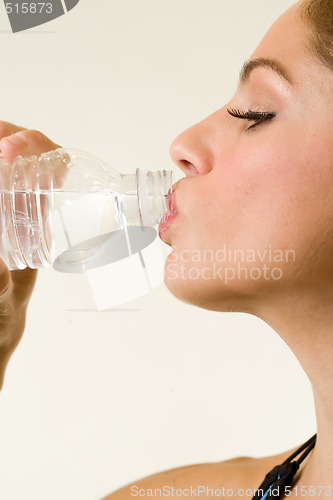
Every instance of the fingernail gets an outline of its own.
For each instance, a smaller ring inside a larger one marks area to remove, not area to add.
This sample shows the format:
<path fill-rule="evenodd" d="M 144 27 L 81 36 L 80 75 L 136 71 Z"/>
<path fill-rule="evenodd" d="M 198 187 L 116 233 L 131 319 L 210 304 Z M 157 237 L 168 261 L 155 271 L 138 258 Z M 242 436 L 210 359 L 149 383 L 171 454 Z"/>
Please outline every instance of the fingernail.
<path fill-rule="evenodd" d="M 5 138 L 7 139 L 7 140 L 16 146 L 21 147 L 25 146 L 28 142 L 24 135 L 19 133 L 17 133 L 13 135 Z"/>

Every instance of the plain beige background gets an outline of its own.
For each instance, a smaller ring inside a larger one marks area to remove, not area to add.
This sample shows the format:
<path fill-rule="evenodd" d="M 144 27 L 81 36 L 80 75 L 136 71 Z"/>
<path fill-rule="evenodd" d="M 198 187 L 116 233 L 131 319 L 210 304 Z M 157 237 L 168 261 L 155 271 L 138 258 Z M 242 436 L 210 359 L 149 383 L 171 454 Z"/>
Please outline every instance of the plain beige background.
<path fill-rule="evenodd" d="M 310 382 L 290 350 L 270 328 L 258 319 L 248 315 L 207 312 L 179 302 L 161 285 L 150 294 L 110 311 L 98 312 L 83 310 L 89 302 L 84 278 L 59 274 L 52 270 L 41 270 L 29 310 L 25 335 L 9 364 L 0 401 L 0 500 L 96 500 L 120 486 L 141 477 L 167 468 L 207 461 L 216 461 L 243 455 L 259 456 L 278 453 L 304 442 L 316 429 Z M 168 152 L 169 144 L 178 133 L 220 107 L 231 97 L 236 88 L 239 69 L 252 52 L 273 20 L 293 2 L 274 0 L 80 0 L 79 5 L 68 14 L 48 24 L 21 34 L 11 35 L 4 7 L 0 5 L 1 95 L 1 119 L 43 131 L 61 145 L 90 151 L 123 172 L 132 172 L 137 168 L 173 168 Z"/>

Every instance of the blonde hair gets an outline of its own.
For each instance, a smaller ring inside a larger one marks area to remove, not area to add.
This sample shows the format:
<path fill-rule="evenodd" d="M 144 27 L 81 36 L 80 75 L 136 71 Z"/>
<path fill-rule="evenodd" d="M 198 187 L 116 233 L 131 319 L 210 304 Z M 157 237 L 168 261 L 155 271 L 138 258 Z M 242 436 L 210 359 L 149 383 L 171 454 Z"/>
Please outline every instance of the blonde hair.
<path fill-rule="evenodd" d="M 311 53 L 316 56 L 319 61 L 333 70 L 333 0 L 305 0 L 300 4 L 299 11 L 302 20 L 310 27 L 311 31 L 309 47 Z"/>

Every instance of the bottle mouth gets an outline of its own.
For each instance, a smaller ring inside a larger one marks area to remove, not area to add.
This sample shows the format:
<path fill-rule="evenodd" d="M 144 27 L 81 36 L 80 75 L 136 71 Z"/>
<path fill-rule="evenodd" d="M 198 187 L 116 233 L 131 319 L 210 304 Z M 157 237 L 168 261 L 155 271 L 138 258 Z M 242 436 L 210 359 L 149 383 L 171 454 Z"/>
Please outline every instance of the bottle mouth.
<path fill-rule="evenodd" d="M 174 202 L 172 192 L 172 182 L 173 172 L 164 170 L 154 172 L 137 169 L 136 173 L 137 181 L 137 192 L 141 222 L 142 226 L 153 226 L 158 225 L 163 215 L 166 211 L 170 210 L 170 206 L 174 206 Z"/>
<path fill-rule="evenodd" d="M 176 205 L 175 194 L 171 187 L 169 190 L 168 194 L 166 195 L 167 211 L 171 212 L 174 214 L 178 214 L 178 211 Z"/>

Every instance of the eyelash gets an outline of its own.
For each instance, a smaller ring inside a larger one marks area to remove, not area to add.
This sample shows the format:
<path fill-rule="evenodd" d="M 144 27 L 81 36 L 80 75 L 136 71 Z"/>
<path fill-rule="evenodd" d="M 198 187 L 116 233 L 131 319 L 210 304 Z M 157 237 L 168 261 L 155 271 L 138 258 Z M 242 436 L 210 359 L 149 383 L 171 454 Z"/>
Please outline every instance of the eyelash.
<path fill-rule="evenodd" d="M 251 121 L 255 121 L 256 123 L 247 128 L 247 131 L 254 128 L 267 120 L 274 118 L 277 114 L 273 112 L 267 112 L 255 111 L 249 110 L 245 112 L 240 110 L 231 109 L 231 110 L 227 109 L 227 112 L 232 116 L 241 119 L 245 119 Z"/>

